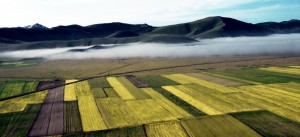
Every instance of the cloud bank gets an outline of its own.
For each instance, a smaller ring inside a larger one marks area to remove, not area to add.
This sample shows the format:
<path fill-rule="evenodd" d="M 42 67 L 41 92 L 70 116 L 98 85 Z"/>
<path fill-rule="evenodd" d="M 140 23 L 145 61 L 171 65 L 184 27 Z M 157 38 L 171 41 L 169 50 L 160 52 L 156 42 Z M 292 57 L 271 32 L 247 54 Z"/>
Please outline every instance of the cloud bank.
<path fill-rule="evenodd" d="M 201 40 L 197 43 L 189 44 L 169 44 L 147 43 L 141 43 L 125 44 L 121 46 L 113 48 L 107 49 L 90 50 L 83 52 L 67 52 L 72 48 L 49 49 L 35 50 L 17 51 L 0 53 L 0 57 L 13 58 L 43 57 L 50 60 L 71 59 L 92 59 L 96 58 L 100 59 L 107 58 L 134 58 L 138 57 L 143 58 L 168 57 L 192 57 L 215 56 L 223 56 L 242 55 L 265 54 L 300 54 L 300 34 L 287 34 L 285 35 L 273 35 L 265 37 L 251 37 L 221 38 Z M 75 47 L 78 48 L 84 48 L 82 47 Z"/>

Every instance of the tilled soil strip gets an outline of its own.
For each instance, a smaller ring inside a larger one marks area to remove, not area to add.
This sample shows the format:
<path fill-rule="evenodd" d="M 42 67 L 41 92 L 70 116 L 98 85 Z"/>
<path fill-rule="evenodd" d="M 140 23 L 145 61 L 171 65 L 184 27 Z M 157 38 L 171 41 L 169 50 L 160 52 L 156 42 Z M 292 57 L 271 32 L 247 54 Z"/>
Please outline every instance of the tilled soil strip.
<path fill-rule="evenodd" d="M 63 132 L 63 97 L 64 85 L 63 87 L 59 87 L 54 89 L 50 89 L 43 104 L 40 112 L 29 134 L 29 136 L 42 136 L 51 135 L 62 134 Z"/>
<path fill-rule="evenodd" d="M 47 135 L 48 129 L 50 123 L 51 115 L 52 108 L 55 97 L 56 92 L 54 91 L 56 90 L 49 90 L 49 91 L 44 102 L 36 120 L 29 134 L 29 136 L 42 136 Z"/>
<path fill-rule="evenodd" d="M 127 75 L 126 78 L 137 87 L 140 88 L 144 88 L 149 87 L 149 85 L 137 79 L 135 76 L 131 75 Z"/>
<path fill-rule="evenodd" d="M 64 97 L 64 87 L 60 87 L 58 88 L 52 89 L 56 91 L 55 98 L 54 102 L 53 103 L 51 115 L 50 124 L 48 130 L 48 134 L 46 135 L 54 135 L 63 134 L 64 125 L 63 124 L 63 119 L 64 113 L 63 115 L 64 109 L 64 103 L 63 105 Z"/>

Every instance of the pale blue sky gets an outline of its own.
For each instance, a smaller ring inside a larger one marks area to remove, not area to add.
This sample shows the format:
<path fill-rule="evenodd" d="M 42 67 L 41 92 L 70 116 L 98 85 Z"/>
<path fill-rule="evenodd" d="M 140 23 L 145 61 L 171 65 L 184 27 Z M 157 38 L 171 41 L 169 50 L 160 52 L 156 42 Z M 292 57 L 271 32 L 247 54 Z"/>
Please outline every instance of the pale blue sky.
<path fill-rule="evenodd" d="M 300 19 L 300 0 L 219 0 L 0 0 L 0 27 L 9 27 L 24 26 L 36 23 L 40 23 L 48 27 L 63 25 L 78 24 L 83 26 L 100 23 L 116 22 L 133 23 L 131 24 L 147 23 L 151 25 L 158 26 L 188 22 L 204 18 L 210 16 L 223 16 L 235 18 L 247 22 L 254 23 L 268 21 L 281 21 L 293 19 Z"/>

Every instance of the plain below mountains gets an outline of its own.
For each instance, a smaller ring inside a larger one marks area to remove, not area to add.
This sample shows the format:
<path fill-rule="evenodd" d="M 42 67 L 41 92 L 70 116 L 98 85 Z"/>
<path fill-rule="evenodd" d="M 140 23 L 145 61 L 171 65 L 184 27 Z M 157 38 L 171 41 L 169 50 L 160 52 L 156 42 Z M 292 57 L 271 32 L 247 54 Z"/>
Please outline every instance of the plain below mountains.
<path fill-rule="evenodd" d="M 268 22 L 253 24 L 240 21 L 235 19 L 216 16 L 217 17 L 210 17 L 192 22 L 180 24 L 158 27 L 151 26 L 147 24 L 135 24 L 115 23 L 97 24 L 83 27 L 78 25 L 61 26 L 50 28 L 48 28 L 40 24 L 36 24 L 31 26 L 12 28 L 0 28 L 0 51 L 11 50 L 37 49 L 48 48 L 67 47 L 96 45 L 107 44 L 119 44 L 139 42 L 143 42 L 148 43 L 152 42 L 159 43 L 186 43 L 195 42 L 200 39 L 210 38 L 227 37 L 252 36 L 264 36 L 272 34 L 300 33 L 300 20 L 293 20 L 281 22 Z"/>

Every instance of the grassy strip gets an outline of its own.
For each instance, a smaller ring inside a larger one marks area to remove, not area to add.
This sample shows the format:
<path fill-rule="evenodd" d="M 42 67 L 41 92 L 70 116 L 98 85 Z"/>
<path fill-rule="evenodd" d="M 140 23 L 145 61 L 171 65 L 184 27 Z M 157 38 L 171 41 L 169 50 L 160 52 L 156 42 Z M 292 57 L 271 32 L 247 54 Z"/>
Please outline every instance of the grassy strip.
<path fill-rule="evenodd" d="M 12 81 L 8 81 L 5 86 L 0 96 L 0 98 L 3 98 L 15 95 L 21 94 L 23 90 L 24 84 L 25 86 L 25 81 L 17 80 L 10 80 Z"/>
<path fill-rule="evenodd" d="M 14 68 L 23 67 L 35 65 L 39 62 L 37 61 L 14 61 L 10 62 L 4 62 L 0 63 L 0 67 L 7 68 Z"/>
<path fill-rule="evenodd" d="M 104 77 L 100 77 L 102 78 L 97 78 L 88 80 L 89 86 L 92 88 L 105 88 L 112 87 L 110 85 Z"/>
<path fill-rule="evenodd" d="M 260 70 L 255 68 L 245 68 L 247 69 L 233 70 L 229 70 L 218 72 L 213 72 L 213 73 L 226 76 L 231 77 L 242 79 L 249 81 L 267 84 L 276 83 L 283 83 L 292 82 L 296 82 L 300 83 L 300 76 L 295 75 L 291 75 L 279 73 L 272 72 Z"/>
<path fill-rule="evenodd" d="M 138 77 L 137 79 L 142 81 L 149 85 L 151 87 L 158 87 L 170 85 L 176 85 L 180 84 L 176 82 L 169 79 L 165 78 L 161 76 L 147 76 L 143 77 Z"/>
<path fill-rule="evenodd" d="M 36 91 L 39 84 L 39 82 L 37 81 L 33 82 L 26 82 L 24 87 L 23 92 L 24 93 L 35 91 Z"/>
<path fill-rule="evenodd" d="M 64 102 L 64 133 L 66 133 L 81 132 L 82 130 L 81 121 L 79 112 L 78 105 L 77 101 L 74 101 L 70 102 Z"/>
<path fill-rule="evenodd" d="M 171 101 L 175 104 L 183 109 L 190 114 L 194 116 L 201 116 L 205 115 L 205 114 L 196 108 L 187 103 L 174 95 L 165 90 L 161 88 L 154 88 L 154 90 L 158 92 Z"/>
<path fill-rule="evenodd" d="M 67 137 L 97 137 L 95 136 L 104 137 L 146 137 L 146 134 L 143 126 L 139 126 L 135 127 L 130 127 L 120 128 L 109 130 L 99 131 L 86 133 L 74 134 L 67 134 L 63 136 Z"/>
<path fill-rule="evenodd" d="M 274 72 L 281 73 L 283 73 L 295 75 L 300 75 L 300 73 L 299 69 L 295 68 L 290 68 L 276 67 L 269 67 L 267 68 L 259 68 L 262 70 Z"/>
<path fill-rule="evenodd" d="M 0 82 L 0 95 L 2 94 L 2 90 L 3 91 L 6 84 L 6 82 Z"/>
<path fill-rule="evenodd" d="M 108 97 L 120 97 L 117 93 L 113 88 L 103 88 L 103 89 Z"/>
<path fill-rule="evenodd" d="M 300 136 L 300 124 L 284 118 L 267 111 L 256 111 L 254 112 L 248 112 L 234 113 L 230 115 L 232 115 L 236 118 L 255 130 L 259 133 L 264 136 Z"/>
<path fill-rule="evenodd" d="M 1 123 L 0 130 L 2 135 L 0 136 L 12 136 L 10 137 L 17 136 L 27 136 L 28 133 L 40 109 L 41 105 L 39 104 L 35 105 L 28 105 L 24 111 L 22 112 L 15 113 L 5 114 L 0 115 L 1 119 L 0 118 Z"/>
<path fill-rule="evenodd" d="M 106 98 L 107 96 L 103 89 L 101 88 L 92 88 L 91 91 L 92 92 L 94 97 L 97 98 Z"/>

